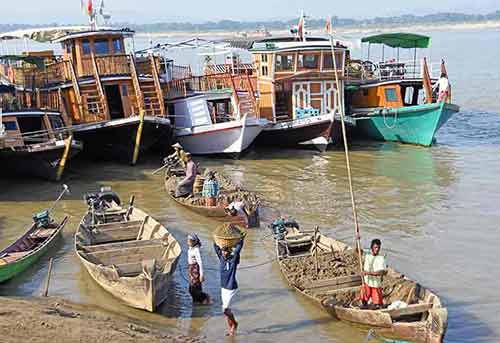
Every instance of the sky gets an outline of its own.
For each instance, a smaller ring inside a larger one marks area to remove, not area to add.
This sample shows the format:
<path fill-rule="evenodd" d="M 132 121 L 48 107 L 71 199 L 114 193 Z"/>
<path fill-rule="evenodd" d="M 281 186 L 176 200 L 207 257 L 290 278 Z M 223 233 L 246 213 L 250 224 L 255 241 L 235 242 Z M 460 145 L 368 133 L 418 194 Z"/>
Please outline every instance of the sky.
<path fill-rule="evenodd" d="M 328 15 L 346 18 L 369 18 L 377 16 L 389 16 L 405 14 L 412 14 L 419 15 L 440 12 L 489 13 L 500 9 L 500 0 L 365 0 L 358 0 L 355 7 L 350 1 L 328 0 L 252 0 L 242 1 L 214 0 L 186 0 L 182 1 L 166 0 L 104 0 L 107 11 L 111 13 L 113 22 L 127 22 L 134 23 L 190 21 L 195 22 L 216 21 L 226 19 L 248 21 L 274 19 L 288 19 L 300 16 L 300 11 L 304 10 L 307 15 L 317 18 L 325 17 Z M 80 9 L 80 0 L 1 0 L 2 15 L 0 22 L 6 24 L 18 23 L 27 24 L 34 23 L 38 24 L 59 23 L 86 23 L 86 19 Z M 93 0 L 96 5 L 102 0 Z"/>

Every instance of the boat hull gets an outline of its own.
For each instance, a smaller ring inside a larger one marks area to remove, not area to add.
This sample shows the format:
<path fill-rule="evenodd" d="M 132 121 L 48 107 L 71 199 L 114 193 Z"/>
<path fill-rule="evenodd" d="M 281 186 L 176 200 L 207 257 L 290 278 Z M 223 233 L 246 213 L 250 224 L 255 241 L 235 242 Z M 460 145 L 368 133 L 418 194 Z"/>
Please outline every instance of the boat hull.
<path fill-rule="evenodd" d="M 13 278 L 27 269 L 38 261 L 40 257 L 46 253 L 54 244 L 59 236 L 60 237 L 62 231 L 67 221 L 65 218 L 58 227 L 56 231 L 42 244 L 36 249 L 19 259 L 13 262 L 4 265 L 0 264 L 0 283 L 5 282 Z M 29 232 L 20 238 L 21 239 L 28 235 Z M 2 253 L 2 254 L 9 249 L 7 247 Z M 17 242 L 12 245 L 13 247 Z"/>
<path fill-rule="evenodd" d="M 451 117 L 455 113 L 459 111 L 459 107 L 457 105 L 442 103 L 429 104 L 399 108 L 376 110 L 360 118 L 355 119 L 357 128 L 361 131 L 361 133 L 372 139 L 384 141 L 391 141 L 426 146 L 431 146 L 436 133 Z M 354 109 L 353 112 L 358 112 Z"/>
<path fill-rule="evenodd" d="M 1 173 L 6 175 L 13 176 L 35 177 L 53 181 L 57 180 L 57 173 L 59 168 L 59 164 L 65 149 L 65 141 L 61 140 L 49 145 L 41 143 L 39 148 L 34 145 L 29 146 L 29 149 L 21 148 L 13 148 L 15 149 L 6 148 L 0 151 L 0 161 L 3 167 Z M 68 159 L 72 158 L 81 152 L 83 147 L 80 142 L 73 140 L 69 152 Z"/>
<path fill-rule="evenodd" d="M 137 132 L 140 120 L 138 116 L 129 118 L 113 120 L 101 123 L 87 124 L 75 127 L 75 137 L 84 143 L 83 155 L 88 158 L 99 160 L 113 160 L 129 162 L 132 160 L 133 154 L 135 148 Z M 140 149 L 140 154 L 149 151 L 156 144 L 160 144 L 166 151 L 171 139 L 172 132 L 169 120 L 168 119 L 152 117 L 145 117 L 141 138 Z"/>
<path fill-rule="evenodd" d="M 264 146 L 295 147 L 304 142 L 309 141 L 321 136 L 329 138 L 330 134 L 330 130 L 332 121 L 330 116 L 322 116 L 321 118 L 315 117 L 308 118 L 275 124 L 269 127 L 264 129 L 256 139 L 256 144 Z"/>
<path fill-rule="evenodd" d="M 245 119 L 232 122 L 214 124 L 209 127 L 201 127 L 187 130 L 183 129 L 176 131 L 176 137 L 180 144 L 189 152 L 196 155 L 221 154 L 239 154 L 246 150 L 254 141 L 263 129 L 263 125 L 258 120 L 249 120 Z"/>

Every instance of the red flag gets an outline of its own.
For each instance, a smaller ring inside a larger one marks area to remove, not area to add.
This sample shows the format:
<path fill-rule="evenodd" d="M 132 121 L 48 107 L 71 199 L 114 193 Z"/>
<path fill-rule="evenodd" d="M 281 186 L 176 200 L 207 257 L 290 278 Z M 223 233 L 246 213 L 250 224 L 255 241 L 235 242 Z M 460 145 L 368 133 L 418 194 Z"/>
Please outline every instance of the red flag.
<path fill-rule="evenodd" d="M 325 29 L 326 33 L 330 34 L 332 33 L 331 29 L 332 31 L 331 22 L 331 18 L 328 16 L 326 20 L 325 27 Z"/>
<path fill-rule="evenodd" d="M 87 9 L 88 14 L 90 17 L 93 13 L 93 4 L 92 0 L 88 0 L 88 4 Z"/>
<path fill-rule="evenodd" d="M 301 17 L 298 24 L 297 29 L 297 34 L 299 38 L 303 41 L 305 40 L 304 26 L 305 22 L 304 15 L 301 15 Z"/>

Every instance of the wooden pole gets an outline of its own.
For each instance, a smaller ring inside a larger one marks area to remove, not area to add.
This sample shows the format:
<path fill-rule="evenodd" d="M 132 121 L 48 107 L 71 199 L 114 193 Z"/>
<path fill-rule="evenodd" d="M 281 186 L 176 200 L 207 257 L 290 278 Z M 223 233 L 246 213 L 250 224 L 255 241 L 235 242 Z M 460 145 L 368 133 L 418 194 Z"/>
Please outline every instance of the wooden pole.
<path fill-rule="evenodd" d="M 144 120 L 145 111 L 142 109 L 140 110 L 139 121 L 139 125 L 137 131 L 135 145 L 132 162 L 131 164 L 134 165 L 136 164 L 139 156 L 140 147 L 142 135 Z"/>
<path fill-rule="evenodd" d="M 66 140 L 65 150 L 64 151 L 61 159 L 59 163 L 59 165 L 56 176 L 56 181 L 60 181 L 61 178 L 65 168 L 66 161 L 69 155 L 70 150 L 73 138 L 71 134 Z"/>
<path fill-rule="evenodd" d="M 49 263 L 48 272 L 45 286 L 43 294 L 43 297 L 47 297 L 48 295 L 49 288 L 51 275 L 53 264 L 53 258 L 50 258 Z"/>
<path fill-rule="evenodd" d="M 359 266 L 361 272 L 363 271 L 363 267 L 361 253 L 360 230 L 358 222 L 356 204 L 354 191 L 352 182 L 352 178 L 350 166 L 349 153 L 347 141 L 346 129 L 345 124 L 345 115 L 344 111 L 343 100 L 340 94 L 339 80 L 334 48 L 333 35 L 330 33 L 331 50 L 334 69 L 337 92 L 338 102 L 340 107 L 340 111 L 341 123 L 344 147 L 349 186 L 350 192 L 353 215 L 356 246 L 358 254 L 358 258 Z M 364 280 L 362 277 L 362 283 L 364 286 Z"/>
<path fill-rule="evenodd" d="M 318 238 L 319 228 L 317 225 L 314 232 L 314 238 L 315 256 L 315 262 L 316 274 L 318 277 L 319 271 L 318 252 Z"/>

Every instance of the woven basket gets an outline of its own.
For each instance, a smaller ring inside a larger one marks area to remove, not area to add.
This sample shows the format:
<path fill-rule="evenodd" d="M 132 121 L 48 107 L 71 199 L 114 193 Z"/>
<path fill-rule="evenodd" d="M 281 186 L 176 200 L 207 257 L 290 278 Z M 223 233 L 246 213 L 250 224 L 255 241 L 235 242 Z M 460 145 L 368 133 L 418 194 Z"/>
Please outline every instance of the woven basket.
<path fill-rule="evenodd" d="M 238 243 L 244 236 L 244 231 L 236 225 L 226 223 L 219 227 L 218 227 L 214 234 L 214 242 L 221 248 L 231 248 L 238 244 Z M 224 231 L 228 231 L 222 229 L 225 227 L 232 227 L 231 231 L 233 231 L 230 236 Z"/>
<path fill-rule="evenodd" d="M 214 241 L 221 249 L 228 248 L 232 248 L 236 246 L 241 239 L 241 237 L 231 237 L 231 238 L 215 236 L 214 234 Z"/>

